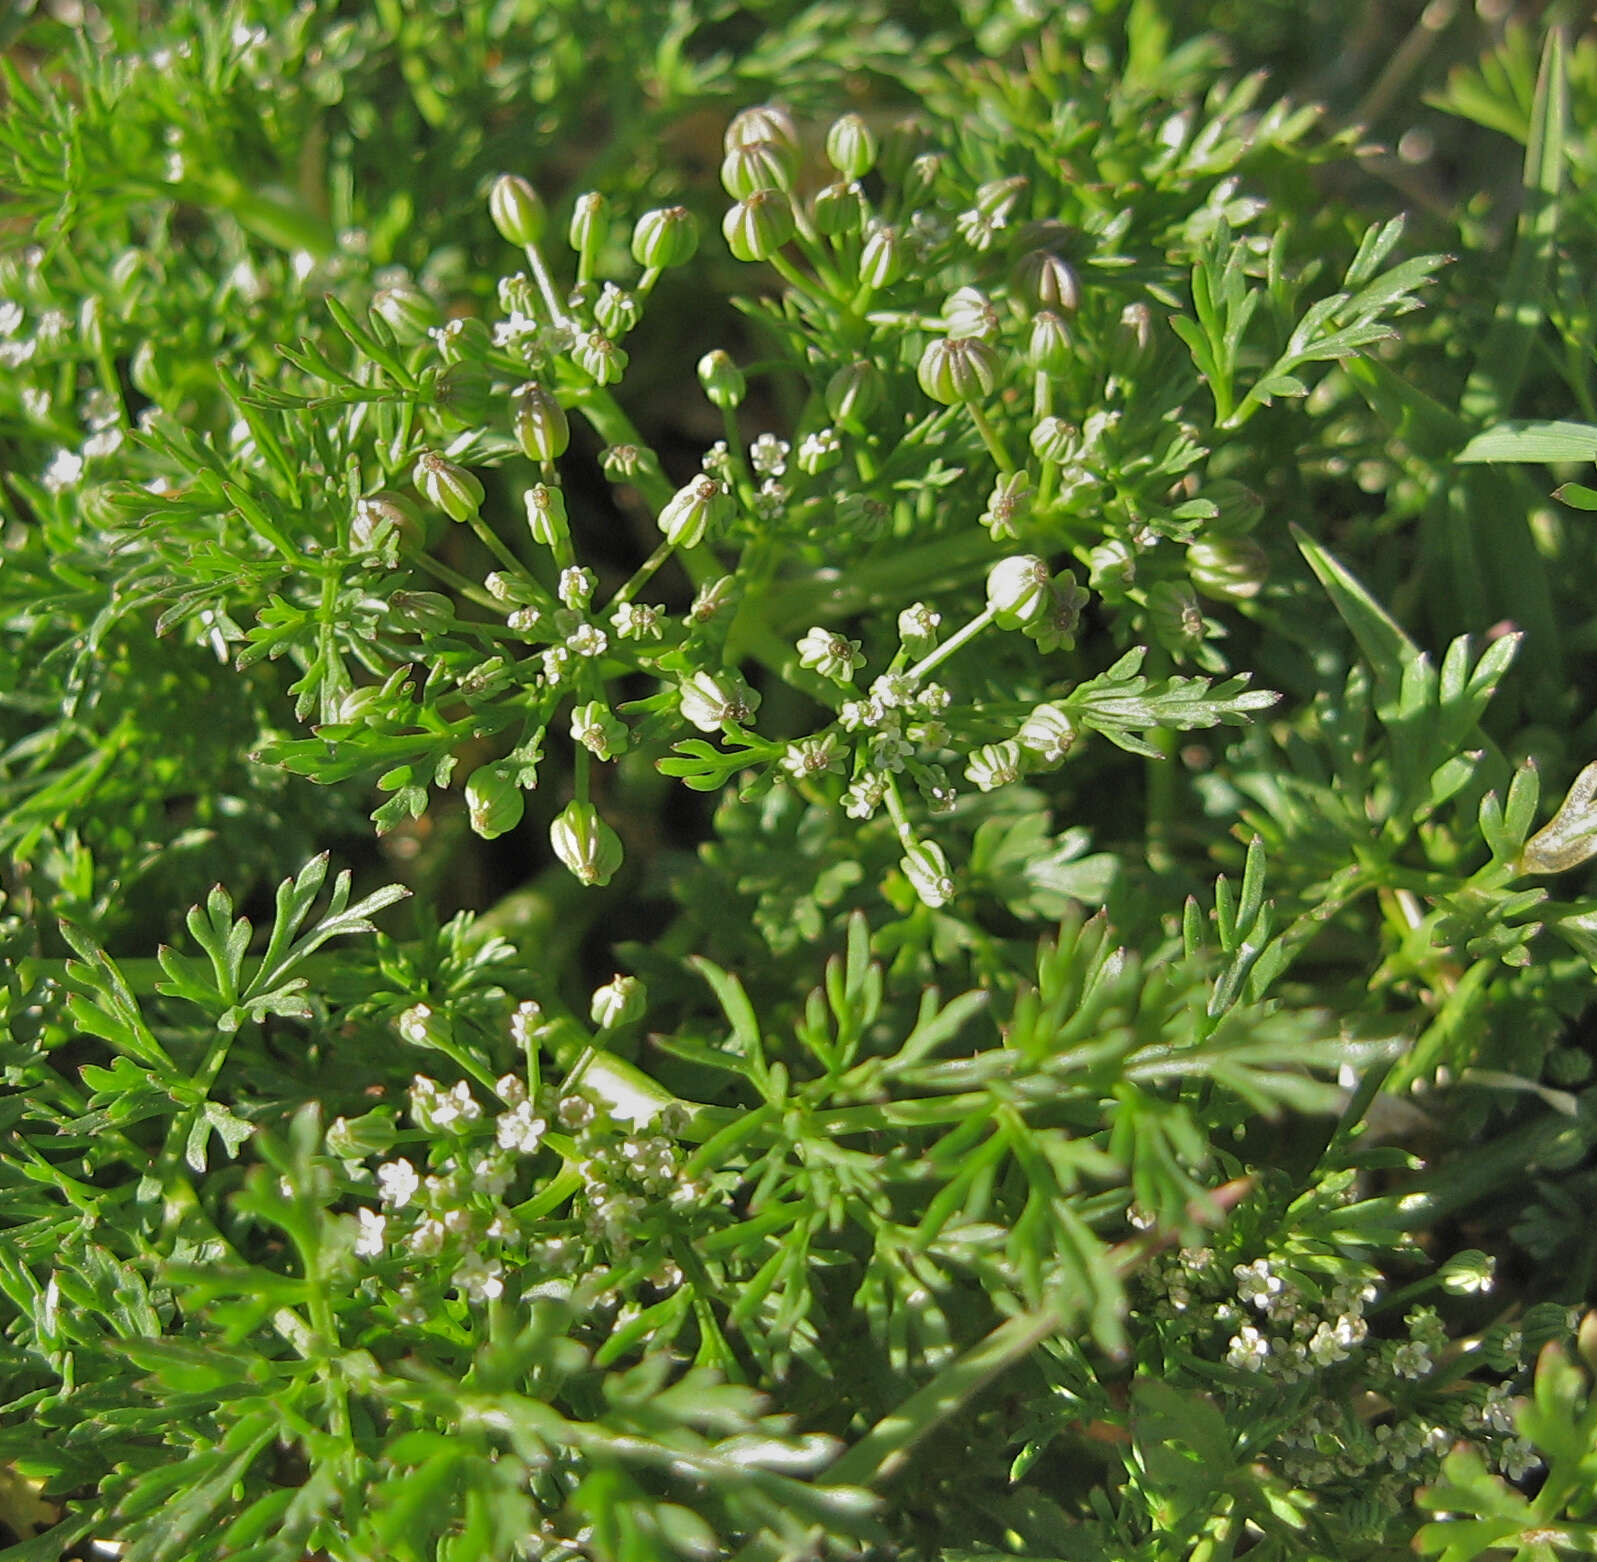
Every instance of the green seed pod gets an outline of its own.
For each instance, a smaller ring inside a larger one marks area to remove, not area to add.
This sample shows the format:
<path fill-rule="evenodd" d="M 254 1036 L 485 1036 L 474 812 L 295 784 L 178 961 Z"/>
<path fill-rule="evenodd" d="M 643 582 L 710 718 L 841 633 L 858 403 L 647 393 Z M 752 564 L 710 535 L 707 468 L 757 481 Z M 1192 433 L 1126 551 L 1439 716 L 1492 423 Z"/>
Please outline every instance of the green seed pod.
<path fill-rule="evenodd" d="M 995 614 L 995 621 L 1000 628 L 1015 629 L 1042 620 L 1052 606 L 1051 577 L 1047 564 L 1039 557 L 1031 555 L 1014 555 L 1001 560 L 989 570 L 986 583 L 987 602 Z"/>
<path fill-rule="evenodd" d="M 471 828 L 480 838 L 493 839 L 513 829 L 522 820 L 525 804 L 524 793 L 501 763 L 492 763 L 476 768 L 465 784 L 465 795 Z"/>
<path fill-rule="evenodd" d="M 595 321 L 606 336 L 613 340 L 625 335 L 635 327 L 641 317 L 641 307 L 633 293 L 606 281 L 593 308 Z"/>
<path fill-rule="evenodd" d="M 411 345 L 425 338 L 428 330 L 441 324 L 442 314 L 436 302 L 420 289 L 408 284 L 399 284 L 377 292 L 372 301 L 371 312 L 383 322 L 401 345 Z"/>
<path fill-rule="evenodd" d="M 1184 657 L 1201 645 L 1205 634 L 1205 622 L 1201 608 L 1191 587 L 1184 583 L 1161 581 L 1149 589 L 1147 597 L 1148 626 L 1159 643 L 1174 655 Z"/>
<path fill-rule="evenodd" d="M 723 234 L 734 257 L 747 262 L 766 261 L 795 235 L 796 221 L 788 197 L 777 189 L 756 190 L 731 208 L 723 220 Z"/>
<path fill-rule="evenodd" d="M 828 238 L 859 231 L 866 221 L 868 210 L 861 187 L 855 182 L 838 182 L 822 187 L 811 200 L 811 222 L 817 233 Z"/>
<path fill-rule="evenodd" d="M 638 264 L 647 268 L 667 269 L 685 264 L 696 252 L 699 240 L 698 223 L 683 205 L 647 211 L 636 221 L 631 242 L 632 255 Z"/>
<path fill-rule="evenodd" d="M 899 865 L 922 903 L 933 909 L 943 906 L 953 897 L 955 890 L 945 854 L 937 844 L 928 842 L 918 842 L 911 846 Z"/>
<path fill-rule="evenodd" d="M 452 628 L 455 622 L 453 607 L 448 597 L 436 592 L 395 590 L 388 599 L 388 614 L 404 629 L 420 633 L 442 633 Z"/>
<path fill-rule="evenodd" d="M 493 350 L 492 337 L 486 325 L 480 318 L 469 316 L 452 319 L 442 328 L 437 339 L 439 354 L 444 363 L 448 365 L 470 360 L 481 360 Z"/>
<path fill-rule="evenodd" d="M 1023 753 L 1021 745 L 1012 739 L 998 743 L 981 746 L 969 756 L 964 774 L 981 792 L 990 792 L 1011 784 L 1021 776 Z"/>
<path fill-rule="evenodd" d="M 1021 257 L 1014 269 L 1012 279 L 1015 292 L 1030 305 L 1066 314 L 1075 313 L 1080 303 L 1080 283 L 1074 268 L 1058 255 L 1046 250 L 1035 250 Z"/>
<path fill-rule="evenodd" d="M 608 209 L 604 196 L 596 191 L 588 191 L 578 196 L 574 205 L 568 232 L 568 241 L 572 250 L 581 255 L 595 254 L 603 244 L 606 236 Z"/>
<path fill-rule="evenodd" d="M 719 348 L 704 355 L 698 362 L 697 371 L 700 382 L 711 404 L 723 411 L 736 409 L 742 402 L 746 393 L 746 378 L 727 352 Z"/>
<path fill-rule="evenodd" d="M 425 452 L 417 461 L 413 475 L 416 486 L 423 496 L 456 522 L 465 522 L 478 513 L 484 499 L 484 487 L 473 473 L 434 452 Z"/>
<path fill-rule="evenodd" d="M 1190 579 L 1198 592 L 1212 599 L 1233 602 L 1247 601 L 1258 595 L 1268 574 L 1268 557 L 1258 543 L 1247 537 L 1201 539 L 1187 546 L 1187 560 Z"/>
<path fill-rule="evenodd" d="M 796 159 L 802 150 L 795 124 L 787 111 L 778 105 L 767 104 L 752 107 L 737 114 L 729 124 L 724 139 L 724 150 L 729 151 L 738 146 L 761 142 L 774 142 L 782 146 Z"/>
<path fill-rule="evenodd" d="M 530 532 L 534 540 L 545 547 L 558 548 L 570 534 L 566 505 L 560 488 L 540 483 L 527 490 L 524 500 Z"/>
<path fill-rule="evenodd" d="M 953 338 L 978 338 L 990 344 L 998 337 L 1000 322 L 998 313 L 988 296 L 975 287 L 960 287 L 944 301 L 942 319 L 948 335 Z"/>
<path fill-rule="evenodd" d="M 439 373 L 432 386 L 433 404 L 444 417 L 461 427 L 482 427 L 491 419 L 494 408 L 493 381 L 491 373 L 484 364 L 474 359 L 463 359 L 449 364 Z"/>
<path fill-rule="evenodd" d="M 1077 454 L 1076 429 L 1061 419 L 1052 416 L 1041 419 L 1032 429 L 1029 442 L 1034 453 L 1044 462 L 1057 465 L 1071 459 Z"/>
<path fill-rule="evenodd" d="M 1028 365 L 1036 371 L 1050 375 L 1060 375 L 1070 367 L 1075 357 L 1070 333 L 1061 317 L 1050 310 L 1042 310 L 1035 315 L 1032 322 L 1026 353 Z"/>
<path fill-rule="evenodd" d="M 883 376 L 878 368 L 867 360 L 857 360 L 835 371 L 826 385 L 824 396 L 829 415 L 835 422 L 856 431 L 863 427 L 864 422 L 881 403 L 885 388 Z"/>
<path fill-rule="evenodd" d="M 889 286 L 903 275 L 905 268 L 904 246 L 898 228 L 884 224 L 876 227 L 867 238 L 862 251 L 859 270 L 859 281 L 875 290 Z"/>
<path fill-rule="evenodd" d="M 610 982 L 595 990 L 590 1001 L 590 1017 L 593 1024 L 603 1030 L 612 1030 L 642 1018 L 646 1009 L 647 995 L 645 985 L 636 977 L 617 975 Z"/>
<path fill-rule="evenodd" d="M 921 355 L 917 373 L 919 384 L 928 397 L 944 405 L 985 399 L 996 387 L 999 364 L 997 355 L 989 345 L 978 338 L 960 338 L 934 339 Z"/>
<path fill-rule="evenodd" d="M 606 885 L 622 865 L 624 856 L 622 844 L 615 832 L 599 815 L 591 804 L 573 801 L 553 821 L 550 828 L 551 845 L 557 857 L 582 884 L 599 887 Z"/>
<path fill-rule="evenodd" d="M 848 180 L 859 180 L 868 173 L 876 161 L 877 147 L 875 138 L 865 121 L 859 115 L 850 113 L 838 118 L 829 128 L 826 139 L 826 155 L 834 167 Z"/>
<path fill-rule="evenodd" d="M 552 392 L 539 382 L 529 380 L 513 393 L 513 429 L 518 443 L 528 458 L 542 462 L 553 461 L 565 452 L 569 445 L 570 433 L 567 415 Z"/>
<path fill-rule="evenodd" d="M 509 242 L 521 246 L 536 245 L 545 229 L 546 214 L 543 202 L 530 182 L 518 175 L 502 174 L 495 182 L 490 191 L 489 204 L 491 217 L 500 234 Z"/>
<path fill-rule="evenodd" d="M 700 475 L 678 491 L 659 514 L 657 525 L 669 543 L 679 548 L 691 548 L 701 543 L 712 523 L 718 525 L 733 512 L 735 504 L 725 484 L 707 475 Z"/>
<path fill-rule="evenodd" d="M 730 149 L 724 157 L 720 171 L 721 182 L 727 194 L 735 200 L 742 200 L 761 189 L 791 190 L 797 163 L 792 155 L 778 143 L 766 141 L 741 144 Z"/>
<path fill-rule="evenodd" d="M 600 701 L 591 701 L 576 705 L 571 714 L 570 731 L 572 739 L 586 748 L 602 761 L 608 761 L 627 749 L 629 741 L 629 729 Z"/>

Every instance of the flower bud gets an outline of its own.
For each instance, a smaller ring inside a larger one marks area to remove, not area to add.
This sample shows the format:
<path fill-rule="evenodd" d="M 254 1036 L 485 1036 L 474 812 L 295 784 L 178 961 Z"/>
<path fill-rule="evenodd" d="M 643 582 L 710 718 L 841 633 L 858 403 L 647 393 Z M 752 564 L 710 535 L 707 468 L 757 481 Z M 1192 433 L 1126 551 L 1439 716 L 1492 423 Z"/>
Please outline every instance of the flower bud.
<path fill-rule="evenodd" d="M 977 338 L 990 343 L 998 336 L 1000 323 L 997 311 L 988 297 L 978 289 L 969 286 L 959 288 L 945 300 L 942 312 L 942 319 L 949 336 L 957 338 Z"/>
<path fill-rule="evenodd" d="M 371 312 L 387 326 L 401 345 L 411 345 L 425 338 L 427 331 L 441 323 L 441 312 L 434 300 L 421 290 L 409 284 L 399 284 L 378 292 L 372 300 Z"/>
<path fill-rule="evenodd" d="M 455 620 L 452 604 L 446 596 L 436 592 L 395 590 L 388 599 L 388 612 L 403 628 L 420 633 L 442 633 L 453 627 Z"/>
<path fill-rule="evenodd" d="M 598 252 L 606 236 L 607 202 L 602 194 L 596 191 L 588 191 L 578 196 L 574 205 L 568 232 L 568 241 L 572 250 L 581 255 Z"/>
<path fill-rule="evenodd" d="M 532 185 L 520 175 L 503 174 L 495 181 L 490 193 L 490 214 L 496 228 L 508 242 L 521 246 L 535 245 L 542 236 L 546 218 L 543 202 Z"/>
<path fill-rule="evenodd" d="M 631 242 L 632 255 L 638 264 L 650 269 L 667 269 L 685 264 L 695 254 L 699 240 L 697 220 L 681 205 L 647 211 L 636 221 Z"/>
<path fill-rule="evenodd" d="M 904 247 L 898 229 L 883 223 L 874 228 L 867 238 L 862 250 L 859 269 L 860 282 L 874 289 L 888 287 L 903 275 L 905 268 Z"/>
<path fill-rule="evenodd" d="M 1089 585 L 1110 603 L 1122 602 L 1137 578 L 1136 556 L 1129 544 L 1119 538 L 1110 538 L 1091 549 L 1088 555 Z"/>
<path fill-rule="evenodd" d="M 791 154 L 778 143 L 766 141 L 741 144 L 730 149 L 724 157 L 720 171 L 721 182 L 727 194 L 735 200 L 742 200 L 762 189 L 791 190 L 796 164 Z"/>
<path fill-rule="evenodd" d="M 1050 310 L 1042 310 L 1033 317 L 1026 353 L 1028 365 L 1037 371 L 1051 375 L 1063 374 L 1074 360 L 1070 333 L 1061 317 Z"/>
<path fill-rule="evenodd" d="M 747 262 L 756 262 L 768 259 L 793 237 L 796 227 L 793 211 L 786 195 L 776 189 L 762 189 L 755 192 L 732 207 L 723 220 L 723 234 L 734 257 Z"/>
<path fill-rule="evenodd" d="M 889 186 L 902 184 L 913 160 L 924 151 L 925 137 L 922 125 L 915 118 L 905 118 L 894 122 L 887 130 L 881 142 L 878 162 L 882 177 Z"/>
<path fill-rule="evenodd" d="M 727 352 L 716 348 L 702 357 L 697 364 L 697 373 L 707 397 L 714 406 L 723 411 L 735 410 L 742 402 L 746 392 L 746 378 Z"/>
<path fill-rule="evenodd" d="M 477 768 L 468 779 L 464 788 L 470 825 L 474 833 L 483 839 L 493 839 L 511 830 L 520 822 L 524 812 L 524 794 L 514 778 L 501 763 L 491 763 Z"/>
<path fill-rule="evenodd" d="M 811 222 L 816 231 L 823 236 L 830 237 L 860 231 L 867 219 L 867 206 L 860 186 L 854 182 L 837 182 L 824 187 L 813 196 L 811 202 Z"/>
<path fill-rule="evenodd" d="M 1215 600 L 1235 602 L 1245 601 L 1257 596 L 1268 574 L 1268 557 L 1258 543 L 1247 537 L 1197 540 L 1188 546 L 1187 557 L 1189 576 L 1194 587 L 1202 594 Z"/>
<path fill-rule="evenodd" d="M 529 459 L 545 462 L 552 461 L 564 453 L 569 444 L 570 432 L 567 415 L 554 395 L 541 383 L 529 380 L 513 393 L 513 428 L 518 444 Z"/>
<path fill-rule="evenodd" d="M 730 669 L 717 674 L 699 670 L 679 684 L 682 716 L 699 730 L 706 733 L 718 733 L 725 722 L 740 724 L 747 723 L 761 698 L 751 690 L 739 674 Z"/>
<path fill-rule="evenodd" d="M 1123 373 L 1131 372 L 1144 365 L 1153 352 L 1153 327 L 1151 311 L 1146 303 L 1138 301 L 1125 306 L 1121 312 L 1116 330 L 1111 340 L 1111 358 L 1118 372 Z"/>
<path fill-rule="evenodd" d="M 824 399 L 829 414 L 834 421 L 853 430 L 861 429 L 865 420 L 880 405 L 884 392 L 884 381 L 880 370 L 868 360 L 857 360 L 835 371 L 826 385 Z"/>
<path fill-rule="evenodd" d="M 1019 743 L 1046 764 L 1058 764 L 1068 755 L 1077 740 L 1078 728 L 1069 716 L 1055 705 L 1041 704 L 1036 706 L 1022 724 L 1017 735 Z"/>
<path fill-rule="evenodd" d="M 724 136 L 724 150 L 729 151 L 738 146 L 761 142 L 774 142 L 783 147 L 796 159 L 801 149 L 798 134 L 791 116 L 780 106 L 767 104 L 752 107 L 737 114 L 729 124 Z"/>
<path fill-rule="evenodd" d="M 1041 620 L 1051 605 L 1051 577 L 1047 564 L 1035 555 L 1014 555 L 1001 560 L 989 570 L 986 583 L 987 600 L 995 615 L 994 621 L 1002 628 L 1015 629 Z"/>
<path fill-rule="evenodd" d="M 1015 291 L 1027 304 L 1064 314 L 1074 313 L 1080 305 L 1080 282 L 1073 267 L 1052 251 L 1036 250 L 1023 256 L 1015 266 L 1012 280 Z"/>
<path fill-rule="evenodd" d="M 590 1000 L 590 1017 L 594 1025 L 604 1030 L 614 1029 L 642 1018 L 646 1008 L 647 993 L 644 985 L 637 977 L 617 975 L 608 983 L 595 990 Z"/>
<path fill-rule="evenodd" d="M 955 888 L 943 850 L 936 843 L 918 842 L 910 847 L 899 865 L 924 905 L 934 909 L 943 906 L 953 897 Z"/>
<path fill-rule="evenodd" d="M 621 866 L 624 856 L 621 840 L 590 803 L 572 801 L 553 821 L 550 828 L 550 841 L 556 856 L 579 881 L 588 886 L 604 886 Z"/>
<path fill-rule="evenodd" d="M 349 538 L 351 551 L 367 556 L 383 554 L 390 548 L 407 548 L 419 545 L 424 535 L 421 517 L 416 507 L 406 497 L 390 491 L 382 491 L 357 500 L 350 525 Z"/>
<path fill-rule="evenodd" d="M 524 498 L 529 528 L 533 539 L 540 544 L 551 549 L 560 547 L 569 534 L 567 510 L 561 489 L 540 483 L 527 490 Z"/>
<path fill-rule="evenodd" d="M 991 394 L 996 385 L 999 365 L 997 354 L 980 338 L 956 338 L 936 339 L 928 344 L 921 357 L 917 373 L 920 386 L 930 399 L 945 405 L 982 399 Z"/>
<path fill-rule="evenodd" d="M 868 125 L 859 115 L 851 113 L 838 118 L 829 128 L 826 139 L 826 154 L 829 161 L 848 180 L 861 180 L 874 164 L 877 154 L 876 140 Z"/>
<path fill-rule="evenodd" d="M 975 207 L 983 215 L 1001 225 L 1006 223 L 1021 195 L 1029 184 L 1029 179 L 1021 174 L 989 181 L 978 188 L 975 195 Z"/>
<path fill-rule="evenodd" d="M 484 498 L 483 486 L 473 473 L 434 452 L 425 452 L 417 461 L 413 475 L 416 486 L 423 496 L 456 522 L 465 522 L 478 513 Z"/>
<path fill-rule="evenodd" d="M 660 513 L 656 524 L 667 540 L 675 547 L 689 548 L 698 546 L 712 523 L 718 524 L 731 514 L 736 505 L 725 484 L 706 475 L 701 475 L 680 489 Z"/>

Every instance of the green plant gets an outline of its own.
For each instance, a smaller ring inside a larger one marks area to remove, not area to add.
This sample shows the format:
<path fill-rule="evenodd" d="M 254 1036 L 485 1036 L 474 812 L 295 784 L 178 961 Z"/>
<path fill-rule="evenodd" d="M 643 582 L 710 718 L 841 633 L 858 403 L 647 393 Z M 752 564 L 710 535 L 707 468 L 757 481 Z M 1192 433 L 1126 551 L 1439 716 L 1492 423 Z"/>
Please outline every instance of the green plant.
<path fill-rule="evenodd" d="M 163 17 L 123 0 L 73 28 L 41 16 L 20 27 L 0 131 L 0 181 L 34 241 L 0 259 L 0 432 L 8 452 L 0 623 L 4 1253 L 0 1494 L 18 1562 L 109 1539 L 141 1558 L 782 1556 L 1387 1557 L 1416 1542 L 1458 1557 L 1478 1538 L 1412 1512 L 1423 1503 L 1575 1528 L 1592 1439 L 1564 1349 L 1597 1258 L 1578 1212 L 1597 1128 L 1583 1015 L 1597 954 L 1590 718 L 1564 680 L 1593 650 L 1577 623 L 1590 542 L 1535 516 L 1536 484 L 1487 463 L 1594 454 L 1585 425 L 1538 415 L 1566 388 L 1588 418 L 1578 283 L 1556 265 L 1567 168 L 1583 168 L 1590 43 L 1545 28 L 1525 117 L 1527 206 L 1503 275 L 1469 220 L 1433 245 L 1367 193 L 1334 193 L 1359 142 L 1148 0 L 1062 8 L 758 8 L 521 3 L 434 8 L 187 4 Z M 1518 83 L 1529 36 L 1510 27 L 1440 101 L 1486 118 L 1494 82 Z M 1472 368 L 1457 359 L 1485 285 L 1501 300 Z"/>

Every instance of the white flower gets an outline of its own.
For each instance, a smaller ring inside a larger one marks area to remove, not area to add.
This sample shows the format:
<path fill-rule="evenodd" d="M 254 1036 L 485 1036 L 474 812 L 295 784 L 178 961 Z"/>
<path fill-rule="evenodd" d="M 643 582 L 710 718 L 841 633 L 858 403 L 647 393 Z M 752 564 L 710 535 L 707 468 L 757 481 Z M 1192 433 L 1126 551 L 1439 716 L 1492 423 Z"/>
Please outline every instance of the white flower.
<path fill-rule="evenodd" d="M 1243 1300 L 1249 1302 L 1262 1311 L 1267 1307 L 1270 1299 L 1281 1294 L 1284 1288 L 1284 1282 L 1281 1277 L 1274 1274 L 1267 1259 L 1260 1258 L 1249 1264 L 1234 1266 L 1233 1272 L 1238 1284 L 1238 1295 Z"/>
<path fill-rule="evenodd" d="M 610 621 L 618 636 L 623 639 L 652 639 L 660 637 L 659 610 L 649 605 L 623 602 L 613 610 Z"/>
<path fill-rule="evenodd" d="M 476 1121 L 482 1116 L 482 1108 L 472 1095 L 469 1087 L 465 1081 L 460 1081 L 447 1092 L 440 1092 L 432 1109 L 432 1125 L 436 1128 L 448 1129 L 458 1125 L 464 1126 Z"/>
<path fill-rule="evenodd" d="M 548 1125 L 544 1119 L 535 1115 L 530 1101 L 523 1100 L 509 1111 L 500 1115 L 496 1123 L 496 1139 L 501 1148 L 528 1154 L 537 1152 Z"/>
<path fill-rule="evenodd" d="M 404 1207 L 420 1187 L 420 1179 L 415 1169 L 407 1159 L 401 1159 L 378 1166 L 377 1175 L 382 1203 L 396 1209 Z"/>
<path fill-rule="evenodd" d="M 1432 1364 L 1429 1348 L 1420 1341 L 1412 1340 L 1397 1347 L 1392 1356 L 1392 1369 L 1400 1376 L 1412 1379 L 1422 1378 L 1430 1371 Z"/>
<path fill-rule="evenodd" d="M 41 481 L 48 492 L 57 493 L 77 482 L 83 473 L 84 460 L 78 453 L 60 448 L 56 453 L 43 475 Z"/>
<path fill-rule="evenodd" d="M 1543 1462 L 1527 1439 L 1515 1437 L 1506 1442 L 1498 1454 L 1498 1466 L 1504 1476 L 1511 1481 L 1518 1481 L 1532 1469 L 1540 1466 Z"/>
<path fill-rule="evenodd" d="M 830 772 L 840 772 L 843 768 L 843 757 L 835 735 L 829 733 L 816 737 L 805 738 L 789 744 L 784 753 L 781 766 L 796 779 L 802 779 Z"/>
<path fill-rule="evenodd" d="M 897 624 L 900 638 L 904 640 L 926 640 L 934 636 L 941 621 L 941 615 L 930 608 L 923 602 L 916 602 L 899 612 Z"/>
<path fill-rule="evenodd" d="M 423 1218 L 412 1231 L 406 1243 L 407 1251 L 415 1257 L 435 1257 L 441 1252 L 447 1235 L 446 1228 L 440 1219 L 429 1216 Z"/>
<path fill-rule="evenodd" d="M 820 626 L 813 626 L 796 643 L 800 665 L 836 682 L 846 683 L 852 680 L 856 668 L 865 662 L 859 641 L 850 640 Z"/>
<path fill-rule="evenodd" d="M 579 625 L 567 638 L 566 645 L 574 655 L 586 658 L 596 658 L 605 654 L 608 647 L 608 638 L 603 630 L 592 624 Z"/>
<path fill-rule="evenodd" d="M 886 781 L 882 776 L 868 772 L 849 787 L 845 795 L 845 811 L 848 817 L 859 820 L 869 819 L 880 805 L 886 793 Z"/>
<path fill-rule="evenodd" d="M 750 465 L 757 474 L 768 477 L 781 477 L 785 471 L 790 448 L 789 443 L 769 433 L 763 433 L 754 440 L 749 450 Z"/>
<path fill-rule="evenodd" d="M 1263 1368 L 1270 1354 L 1270 1341 L 1253 1325 L 1246 1325 L 1230 1340 L 1225 1360 L 1227 1365 L 1257 1373 Z"/>
<path fill-rule="evenodd" d="M 7 337 L 13 336 L 24 322 L 24 312 L 20 304 L 12 300 L 2 300 L 0 304 L 0 336 Z"/>
<path fill-rule="evenodd" d="M 384 1240 L 387 1217 L 364 1206 L 357 1213 L 359 1228 L 355 1238 L 354 1249 L 357 1256 L 371 1258 L 380 1257 L 384 1249 Z"/>

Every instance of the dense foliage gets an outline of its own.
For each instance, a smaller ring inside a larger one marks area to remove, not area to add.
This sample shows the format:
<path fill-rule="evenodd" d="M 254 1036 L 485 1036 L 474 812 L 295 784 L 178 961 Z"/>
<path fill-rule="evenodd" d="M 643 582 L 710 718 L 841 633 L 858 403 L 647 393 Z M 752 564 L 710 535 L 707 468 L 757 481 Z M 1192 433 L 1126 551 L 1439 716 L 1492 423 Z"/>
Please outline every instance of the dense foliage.
<path fill-rule="evenodd" d="M 1597 1234 L 1591 982 L 1597 955 L 1596 573 L 1597 38 L 1580 18 L 1440 6 L 858 3 L 104 0 L 8 13 L 0 127 L 0 884 L 0 1510 L 20 1562 L 119 1548 L 124 1560 L 804 1557 L 1198 1559 L 1597 1554 Z"/>

